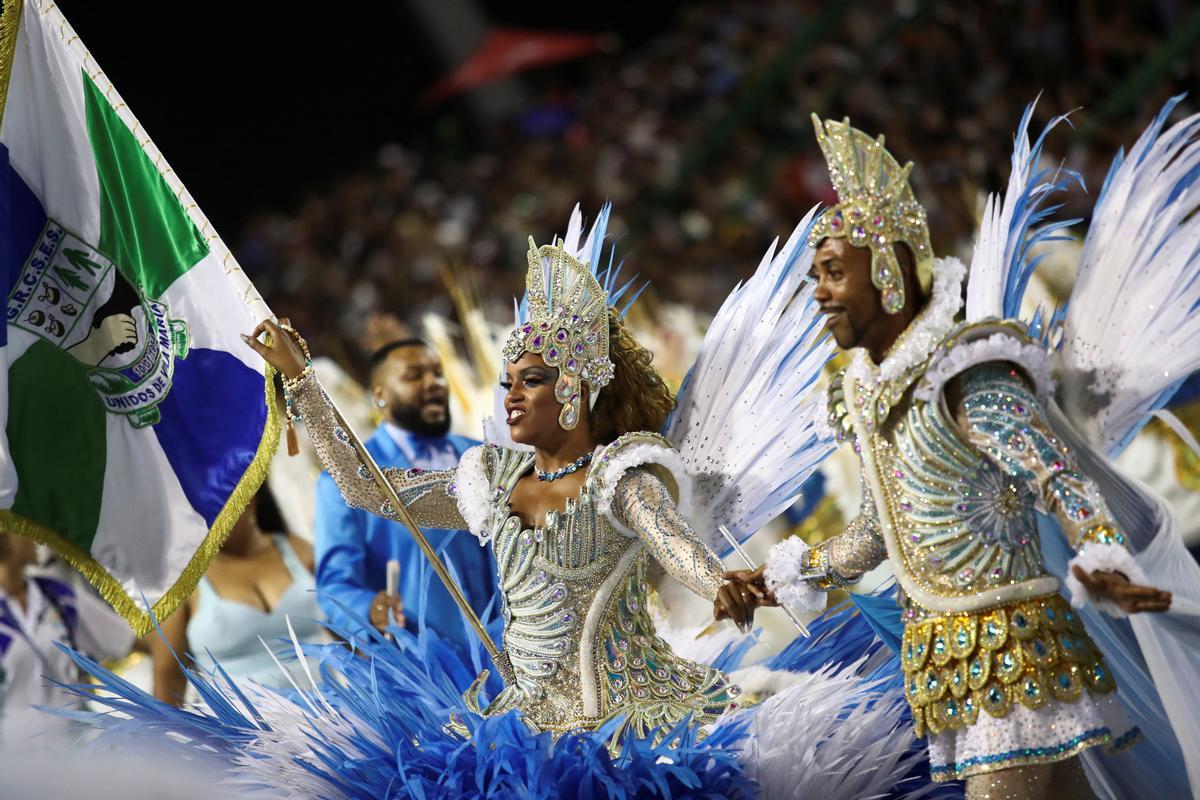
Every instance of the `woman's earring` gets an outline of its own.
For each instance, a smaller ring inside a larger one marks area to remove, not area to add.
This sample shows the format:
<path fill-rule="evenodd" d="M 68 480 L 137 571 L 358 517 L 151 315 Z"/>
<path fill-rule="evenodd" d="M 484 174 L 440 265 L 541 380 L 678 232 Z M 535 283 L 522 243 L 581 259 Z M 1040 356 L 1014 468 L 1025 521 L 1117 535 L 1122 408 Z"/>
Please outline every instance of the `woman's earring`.
<path fill-rule="evenodd" d="M 577 380 L 572 378 L 569 374 L 561 374 L 555 385 L 555 397 L 557 401 L 563 404 L 558 420 L 561 428 L 567 431 L 573 430 L 577 425 L 579 420 L 579 392 L 577 388 Z"/>
<path fill-rule="evenodd" d="M 376 402 L 376 406 L 381 409 L 386 408 L 387 404 L 384 399 L 377 399 Z"/>

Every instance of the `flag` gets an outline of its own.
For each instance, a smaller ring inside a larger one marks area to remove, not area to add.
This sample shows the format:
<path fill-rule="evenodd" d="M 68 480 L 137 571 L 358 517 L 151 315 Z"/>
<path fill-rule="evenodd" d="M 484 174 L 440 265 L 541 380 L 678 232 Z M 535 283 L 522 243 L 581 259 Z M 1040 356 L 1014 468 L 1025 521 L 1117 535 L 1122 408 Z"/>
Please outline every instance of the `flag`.
<path fill-rule="evenodd" d="M 521 72 L 586 56 L 600 47 L 602 37 L 594 34 L 562 32 L 546 32 L 531 30 L 501 28 L 492 30 L 466 61 L 427 90 L 422 97 L 424 102 L 431 104 L 440 102 L 448 97 Z"/>
<path fill-rule="evenodd" d="M 51 547 L 83 573 L 140 635 L 152 627 L 147 605 L 161 620 L 187 598 L 263 478 L 278 440 L 279 423 L 268 368 L 238 337 L 271 313 L 204 216 L 57 8 L 48 0 L 5 0 L 0 23 L 0 280 L 7 299 L 6 326 L 0 330 L 0 413 L 7 423 L 0 444 L 0 530 L 32 538 Z"/>

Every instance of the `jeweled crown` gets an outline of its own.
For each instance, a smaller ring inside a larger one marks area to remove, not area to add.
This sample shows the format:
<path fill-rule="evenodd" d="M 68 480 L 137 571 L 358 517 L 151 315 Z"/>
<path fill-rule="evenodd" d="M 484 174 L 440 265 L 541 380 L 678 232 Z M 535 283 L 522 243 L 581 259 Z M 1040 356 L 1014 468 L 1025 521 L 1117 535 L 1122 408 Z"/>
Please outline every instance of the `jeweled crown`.
<path fill-rule="evenodd" d="M 826 160 L 839 203 L 824 212 L 810 233 L 809 244 L 815 248 L 824 238 L 845 238 L 854 246 L 871 250 L 871 277 L 873 285 L 880 290 L 883 309 L 890 314 L 898 313 L 905 304 L 904 281 L 893 245 L 899 241 L 908 245 L 915 259 L 917 280 L 923 294 L 928 294 L 931 288 L 934 256 L 930 242 L 925 210 L 915 199 L 908 178 L 913 166 L 911 162 L 902 167 L 885 148 L 882 134 L 876 139 L 850 126 L 848 119 L 838 122 L 831 120 L 822 121 L 815 113 L 812 117 L 818 143 Z"/>
<path fill-rule="evenodd" d="M 511 332 L 503 349 L 505 360 L 513 364 L 525 352 L 540 354 L 546 364 L 559 370 L 554 396 L 563 406 L 559 416 L 560 426 L 569 431 L 577 425 L 581 408 L 581 387 L 586 382 L 593 403 L 598 391 L 612 380 L 614 369 L 609 357 L 609 294 L 597 279 L 590 267 L 567 252 L 564 240 L 539 248 L 531 236 L 529 243 L 525 321 Z"/>

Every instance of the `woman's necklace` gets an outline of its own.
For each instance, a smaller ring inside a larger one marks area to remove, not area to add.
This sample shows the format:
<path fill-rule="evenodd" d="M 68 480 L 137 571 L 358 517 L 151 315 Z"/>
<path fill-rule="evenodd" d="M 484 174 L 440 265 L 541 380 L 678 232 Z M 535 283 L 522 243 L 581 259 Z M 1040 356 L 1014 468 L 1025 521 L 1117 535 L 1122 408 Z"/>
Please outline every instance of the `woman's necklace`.
<path fill-rule="evenodd" d="M 592 452 L 587 452 L 572 463 L 555 471 L 549 472 L 545 472 L 540 470 L 535 467 L 536 476 L 539 481 L 553 481 L 575 472 L 587 466 L 592 460 L 593 456 Z"/>

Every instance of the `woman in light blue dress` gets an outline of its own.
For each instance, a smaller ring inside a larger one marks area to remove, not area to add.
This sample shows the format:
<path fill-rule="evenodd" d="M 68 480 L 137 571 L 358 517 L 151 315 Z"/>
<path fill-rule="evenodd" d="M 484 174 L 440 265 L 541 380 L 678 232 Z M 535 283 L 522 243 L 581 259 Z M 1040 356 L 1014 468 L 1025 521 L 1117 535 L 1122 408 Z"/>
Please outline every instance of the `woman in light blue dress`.
<path fill-rule="evenodd" d="M 185 659 L 185 652 L 197 669 L 208 673 L 219 663 L 222 669 L 235 679 L 248 679 L 272 688 L 287 688 L 291 684 L 271 653 L 292 648 L 280 642 L 289 638 L 288 620 L 300 642 L 323 642 L 328 638 L 320 622 L 322 615 L 316 600 L 312 546 L 302 539 L 283 533 L 265 533 L 258 522 L 260 503 L 266 519 L 271 499 L 264 488 L 248 506 L 184 607 L 162 623 L 163 637 L 154 632 L 148 637 L 154 658 L 154 695 L 159 699 L 178 706 L 184 701 L 187 682 L 174 653 Z"/>

